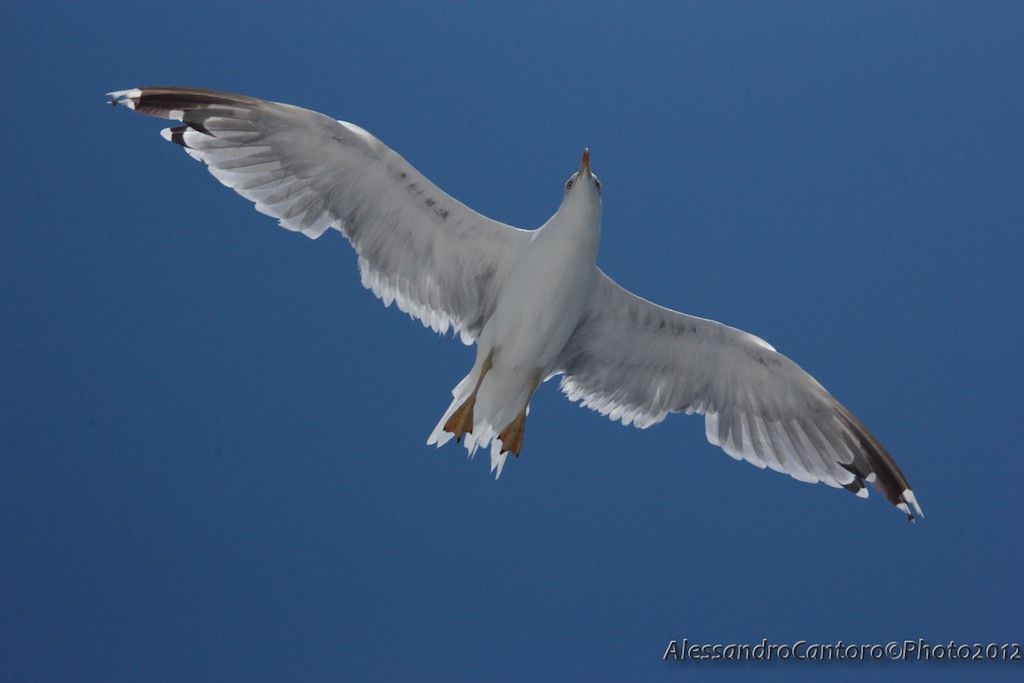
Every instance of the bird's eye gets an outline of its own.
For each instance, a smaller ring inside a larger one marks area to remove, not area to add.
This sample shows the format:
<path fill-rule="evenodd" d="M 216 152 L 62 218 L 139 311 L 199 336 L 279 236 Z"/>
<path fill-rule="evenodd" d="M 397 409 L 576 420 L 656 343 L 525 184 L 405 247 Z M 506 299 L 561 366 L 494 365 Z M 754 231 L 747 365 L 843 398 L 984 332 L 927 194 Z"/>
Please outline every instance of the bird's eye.
<path fill-rule="evenodd" d="M 599 193 L 602 191 L 602 186 L 600 182 L 600 181 L 595 178 L 594 180 L 595 184 L 596 187 Z"/>
<path fill-rule="evenodd" d="M 574 181 L 570 178 L 566 183 L 565 185 L 565 189 L 566 191 L 570 190 L 572 186 Z"/>

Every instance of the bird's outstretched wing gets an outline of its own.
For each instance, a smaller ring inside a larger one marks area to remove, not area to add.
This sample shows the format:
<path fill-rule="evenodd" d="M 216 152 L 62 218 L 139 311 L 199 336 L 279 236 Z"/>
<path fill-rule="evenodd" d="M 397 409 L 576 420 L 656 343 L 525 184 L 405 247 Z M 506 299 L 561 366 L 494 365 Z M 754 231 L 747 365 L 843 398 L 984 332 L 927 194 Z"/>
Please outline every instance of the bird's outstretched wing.
<path fill-rule="evenodd" d="M 625 424 L 644 428 L 662 421 L 669 412 L 704 413 L 707 439 L 735 458 L 788 474 L 799 480 L 844 487 L 861 496 L 866 496 L 865 480 L 911 518 L 922 512 L 907 482 L 894 460 L 863 424 L 800 367 L 755 336 L 722 324 L 660 307 L 625 290 L 601 272 L 579 324 L 557 361 L 553 373 L 565 373 L 560 386 L 569 398 Z"/>
<path fill-rule="evenodd" d="M 281 226 L 315 239 L 332 227 L 342 232 L 357 250 L 362 282 L 389 306 L 392 302 L 436 331 L 458 330 L 467 345 L 477 337 L 494 309 L 500 288 L 531 233 L 488 219 L 448 196 L 372 135 L 357 126 L 297 107 L 238 95 L 193 88 L 151 87 L 111 92 L 112 101 L 144 114 L 181 121 L 183 125 L 163 130 L 163 137 L 184 147 L 191 156 L 207 164 L 209 171 L 221 182 L 255 203 L 257 210 L 279 219 Z"/>

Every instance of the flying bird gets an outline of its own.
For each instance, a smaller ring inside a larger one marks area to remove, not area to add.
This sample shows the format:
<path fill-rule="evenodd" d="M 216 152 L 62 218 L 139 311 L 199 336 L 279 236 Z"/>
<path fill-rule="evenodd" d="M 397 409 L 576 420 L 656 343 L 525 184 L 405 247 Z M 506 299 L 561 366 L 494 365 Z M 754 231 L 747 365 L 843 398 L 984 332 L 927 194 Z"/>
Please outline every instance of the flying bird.
<path fill-rule="evenodd" d="M 291 105 L 205 89 L 150 86 L 113 92 L 109 103 L 181 123 L 161 133 L 205 165 L 220 182 L 256 204 L 256 210 L 278 219 L 281 226 L 316 239 L 331 227 L 342 233 L 356 250 L 362 283 L 388 306 L 393 304 L 437 332 L 457 331 L 465 344 L 477 344 L 474 366 L 452 391 L 453 399 L 428 438 L 428 445 L 464 440 L 470 454 L 489 446 L 492 472 L 499 476 L 509 453 L 520 454 L 531 397 L 541 382 L 561 374 L 560 388 L 570 399 L 625 424 L 647 429 L 674 412 L 703 414 L 707 439 L 733 457 L 810 482 L 822 482 L 867 497 L 866 481 L 912 520 L 922 511 L 897 463 L 866 427 L 805 371 L 762 339 L 732 327 L 658 306 L 622 288 L 597 267 L 603 192 L 585 149 L 578 170 L 567 180 L 559 210 L 539 229 L 523 230 L 486 218 L 444 193 L 390 148 L 359 126 Z"/>

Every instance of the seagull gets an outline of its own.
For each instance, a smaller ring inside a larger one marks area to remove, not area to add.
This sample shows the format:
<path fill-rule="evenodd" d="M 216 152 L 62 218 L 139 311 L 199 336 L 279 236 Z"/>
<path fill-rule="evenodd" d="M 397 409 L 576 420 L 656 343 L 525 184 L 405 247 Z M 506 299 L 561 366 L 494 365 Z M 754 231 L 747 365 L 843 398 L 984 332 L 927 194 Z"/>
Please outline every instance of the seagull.
<path fill-rule="evenodd" d="M 257 210 L 277 219 L 282 227 L 315 239 L 332 227 L 342 233 L 356 250 L 362 283 L 388 306 L 393 304 L 437 333 L 457 332 L 466 345 L 477 344 L 473 368 L 452 390 L 453 399 L 426 442 L 439 447 L 453 438 L 464 442 L 471 457 L 480 447 L 490 448 L 491 470 L 498 478 L 509 454 L 520 455 L 531 398 L 541 383 L 561 374 L 560 388 L 569 399 L 623 424 L 647 429 L 675 411 L 704 415 L 707 440 L 735 458 L 812 483 L 820 482 L 867 497 L 866 481 L 912 521 L 923 512 L 900 468 L 874 435 L 810 375 L 759 337 L 723 324 L 661 307 L 622 288 L 595 265 L 601 233 L 602 188 L 585 149 L 578 170 L 566 181 L 560 208 L 536 230 L 523 230 L 486 218 L 443 192 L 387 146 L 359 126 L 296 106 L 212 90 L 177 87 L 148 87 L 109 92 L 110 104 L 181 123 L 161 133 L 204 164 L 221 183 L 254 202 Z"/>

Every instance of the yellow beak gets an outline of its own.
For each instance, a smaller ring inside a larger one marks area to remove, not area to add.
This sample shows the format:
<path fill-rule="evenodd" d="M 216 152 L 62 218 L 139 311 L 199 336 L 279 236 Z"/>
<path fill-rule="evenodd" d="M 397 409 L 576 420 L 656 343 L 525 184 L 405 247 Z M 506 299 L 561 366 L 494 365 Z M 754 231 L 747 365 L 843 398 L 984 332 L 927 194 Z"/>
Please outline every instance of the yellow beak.
<path fill-rule="evenodd" d="M 577 175 L 577 179 L 583 176 L 584 171 L 585 169 L 588 175 L 592 174 L 591 173 L 590 169 L 589 148 L 585 148 L 583 154 L 581 164 Z"/>

